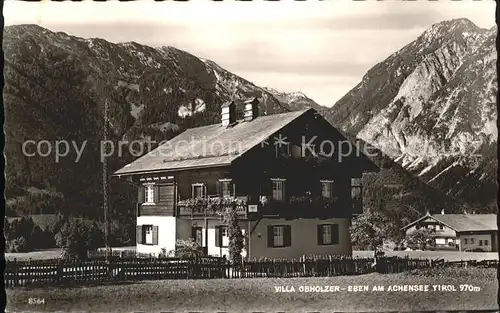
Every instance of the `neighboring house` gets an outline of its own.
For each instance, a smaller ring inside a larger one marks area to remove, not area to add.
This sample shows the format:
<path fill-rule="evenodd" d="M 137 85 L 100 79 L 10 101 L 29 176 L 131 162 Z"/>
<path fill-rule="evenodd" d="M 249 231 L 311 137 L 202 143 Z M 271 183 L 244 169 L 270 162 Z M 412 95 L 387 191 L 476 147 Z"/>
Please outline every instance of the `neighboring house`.
<path fill-rule="evenodd" d="M 194 200 L 210 203 L 227 199 L 239 202 L 238 210 L 240 225 L 246 238 L 243 255 L 253 258 L 298 258 L 305 254 L 335 254 L 350 255 L 352 251 L 349 229 L 351 215 L 362 212 L 361 196 L 362 192 L 361 179 L 363 171 L 378 170 L 360 151 L 313 109 L 263 116 L 258 115 L 258 100 L 254 98 L 245 102 L 244 119 L 236 120 L 236 104 L 230 101 L 222 106 L 221 119 L 223 123 L 189 129 L 147 154 L 117 171 L 112 175 L 126 178 L 139 186 L 137 213 L 137 252 L 157 254 L 163 247 L 168 251 L 175 249 L 175 240 L 194 238 L 209 255 L 228 255 L 228 239 L 227 225 L 223 224 L 220 211 L 213 208 L 192 205 Z M 333 148 L 333 155 L 320 157 L 320 150 L 329 155 Z"/>
<path fill-rule="evenodd" d="M 421 218 L 405 226 L 401 229 L 407 234 L 421 228 L 428 228 L 434 230 L 433 235 L 437 247 L 451 246 L 456 247 L 459 251 L 480 250 L 487 252 L 494 251 L 498 251 L 498 239 L 497 214 L 444 214 L 444 210 L 441 214 L 427 214 Z"/>

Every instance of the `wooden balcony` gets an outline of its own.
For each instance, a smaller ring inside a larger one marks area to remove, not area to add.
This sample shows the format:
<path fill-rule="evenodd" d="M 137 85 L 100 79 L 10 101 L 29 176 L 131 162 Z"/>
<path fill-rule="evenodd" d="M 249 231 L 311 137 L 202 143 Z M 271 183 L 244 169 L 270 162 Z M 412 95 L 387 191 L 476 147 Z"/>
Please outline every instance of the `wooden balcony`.
<path fill-rule="evenodd" d="M 229 204 L 225 209 L 218 205 L 212 205 L 224 199 L 217 196 L 209 196 L 205 199 L 200 199 L 200 205 L 196 205 L 188 204 L 188 200 L 180 200 L 177 205 L 177 216 L 184 218 L 220 218 L 230 209 Z M 241 202 L 236 208 L 238 217 L 243 218 L 247 218 L 248 207 L 247 203 L 248 197 L 246 196 L 236 196 L 237 201 Z"/>
<path fill-rule="evenodd" d="M 137 216 L 174 216 L 174 210 L 172 205 L 164 204 L 158 203 L 160 204 L 144 204 L 138 203 L 137 206 Z"/>

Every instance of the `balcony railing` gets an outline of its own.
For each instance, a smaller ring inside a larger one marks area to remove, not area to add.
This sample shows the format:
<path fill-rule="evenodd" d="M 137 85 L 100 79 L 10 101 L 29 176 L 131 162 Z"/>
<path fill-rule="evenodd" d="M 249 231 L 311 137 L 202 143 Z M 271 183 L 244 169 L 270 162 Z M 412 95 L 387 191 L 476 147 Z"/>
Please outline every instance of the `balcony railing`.
<path fill-rule="evenodd" d="M 247 217 L 247 207 L 248 196 L 225 197 L 213 196 L 209 196 L 206 198 L 201 198 L 181 200 L 177 203 L 179 217 L 221 217 L 227 213 L 234 206 L 236 206 L 236 212 L 239 217 Z"/>

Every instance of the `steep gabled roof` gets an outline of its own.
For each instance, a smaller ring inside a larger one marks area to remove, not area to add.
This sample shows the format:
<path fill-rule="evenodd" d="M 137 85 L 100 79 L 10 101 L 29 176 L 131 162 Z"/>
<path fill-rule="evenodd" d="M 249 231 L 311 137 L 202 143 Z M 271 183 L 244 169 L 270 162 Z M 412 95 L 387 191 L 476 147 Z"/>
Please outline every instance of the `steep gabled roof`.
<path fill-rule="evenodd" d="M 403 227 L 402 230 L 404 230 L 412 226 L 425 219 L 430 218 L 458 232 L 481 231 L 491 231 L 498 230 L 497 223 L 497 214 L 436 214 L 432 215 L 428 214 L 421 218 Z"/>
<path fill-rule="evenodd" d="M 226 128 L 218 124 L 188 129 L 174 138 L 117 171 L 112 175 L 125 175 L 150 171 L 171 171 L 192 168 L 199 168 L 228 165 L 249 150 L 258 145 L 302 115 L 314 109 L 305 109 L 304 110 L 264 116 L 260 116 L 251 121 L 238 120 L 236 124 Z"/>

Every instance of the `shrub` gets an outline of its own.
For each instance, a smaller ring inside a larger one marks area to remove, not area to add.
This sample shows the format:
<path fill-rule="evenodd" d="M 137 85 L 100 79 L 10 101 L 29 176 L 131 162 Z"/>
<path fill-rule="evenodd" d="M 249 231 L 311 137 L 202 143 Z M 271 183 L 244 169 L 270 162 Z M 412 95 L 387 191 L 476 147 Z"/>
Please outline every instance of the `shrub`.
<path fill-rule="evenodd" d="M 56 245 L 62 248 L 62 257 L 68 259 L 74 259 L 83 260 L 87 259 L 89 250 L 97 250 L 98 247 L 102 245 L 103 241 L 102 233 L 96 223 L 89 225 L 79 219 L 75 219 L 64 224 L 56 236 Z"/>
<path fill-rule="evenodd" d="M 27 252 L 29 251 L 28 244 L 27 240 L 23 237 L 19 237 L 12 240 L 11 240 L 7 243 L 7 247 L 9 252 Z"/>
<path fill-rule="evenodd" d="M 182 258 L 193 257 L 202 256 L 203 254 L 203 250 L 201 246 L 193 239 L 187 240 L 182 240 L 180 239 L 176 241 L 176 245 L 175 256 L 178 257 L 184 257 Z"/>

